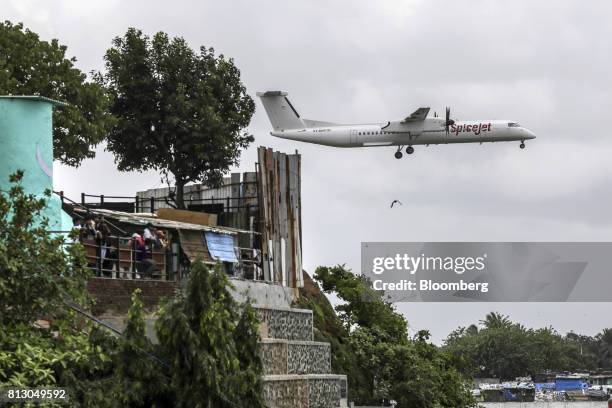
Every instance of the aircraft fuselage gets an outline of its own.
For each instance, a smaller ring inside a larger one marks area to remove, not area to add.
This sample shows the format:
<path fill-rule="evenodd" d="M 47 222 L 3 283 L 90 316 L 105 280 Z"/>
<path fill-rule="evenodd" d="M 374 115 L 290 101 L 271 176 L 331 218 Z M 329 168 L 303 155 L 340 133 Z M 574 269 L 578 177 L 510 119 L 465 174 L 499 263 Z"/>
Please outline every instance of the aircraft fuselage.
<path fill-rule="evenodd" d="M 428 118 L 422 121 L 410 123 L 392 122 L 385 124 L 362 124 L 325 126 L 308 128 L 273 131 L 271 135 L 281 138 L 298 141 L 336 147 L 404 146 L 438 144 L 461 143 L 478 143 L 504 141 L 523 141 L 536 138 L 532 132 L 511 121 L 494 120 L 480 121 L 458 121 L 450 125 L 448 135 L 445 128 L 445 120 L 441 118 Z"/>

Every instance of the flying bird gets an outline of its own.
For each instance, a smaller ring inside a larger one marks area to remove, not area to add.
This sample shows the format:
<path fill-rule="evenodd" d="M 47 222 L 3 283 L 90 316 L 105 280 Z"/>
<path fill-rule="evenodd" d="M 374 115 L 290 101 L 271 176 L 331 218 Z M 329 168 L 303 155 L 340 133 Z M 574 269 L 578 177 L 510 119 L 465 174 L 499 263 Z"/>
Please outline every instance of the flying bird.
<path fill-rule="evenodd" d="M 393 202 L 391 204 L 390 208 L 394 208 L 392 207 L 396 204 L 402 205 L 402 204 L 399 200 L 395 199 L 397 200 L 393 200 Z"/>

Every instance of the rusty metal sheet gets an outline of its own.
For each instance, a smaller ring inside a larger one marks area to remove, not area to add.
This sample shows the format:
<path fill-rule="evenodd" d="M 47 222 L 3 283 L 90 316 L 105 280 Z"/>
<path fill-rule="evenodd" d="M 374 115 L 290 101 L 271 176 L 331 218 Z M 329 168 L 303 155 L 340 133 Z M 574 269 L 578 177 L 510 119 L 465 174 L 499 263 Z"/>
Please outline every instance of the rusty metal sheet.
<path fill-rule="evenodd" d="M 179 230 L 179 238 L 182 249 L 191 262 L 195 261 L 196 259 L 200 258 L 205 262 L 214 264 L 215 262 L 210 255 L 204 239 L 202 231 L 188 230 Z"/>
<path fill-rule="evenodd" d="M 301 164 L 299 154 L 289 155 L 261 147 L 258 151 L 259 165 L 259 184 L 258 188 L 260 200 L 259 204 L 262 236 L 262 254 L 264 261 L 264 279 L 295 288 L 303 286 L 302 272 L 301 235 L 301 201 L 300 192 L 301 182 L 300 178 Z"/>

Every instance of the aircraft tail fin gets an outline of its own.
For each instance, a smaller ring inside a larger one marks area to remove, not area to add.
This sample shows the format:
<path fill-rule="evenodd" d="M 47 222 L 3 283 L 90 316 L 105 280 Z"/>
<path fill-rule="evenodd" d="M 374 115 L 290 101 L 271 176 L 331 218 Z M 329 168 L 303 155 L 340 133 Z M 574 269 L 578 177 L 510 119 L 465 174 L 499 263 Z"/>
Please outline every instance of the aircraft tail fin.
<path fill-rule="evenodd" d="M 287 97 L 288 93 L 281 91 L 268 91 L 266 92 L 258 92 L 257 95 L 261 100 L 275 132 L 276 131 L 291 129 L 302 129 L 307 127 L 296 110 Z"/>

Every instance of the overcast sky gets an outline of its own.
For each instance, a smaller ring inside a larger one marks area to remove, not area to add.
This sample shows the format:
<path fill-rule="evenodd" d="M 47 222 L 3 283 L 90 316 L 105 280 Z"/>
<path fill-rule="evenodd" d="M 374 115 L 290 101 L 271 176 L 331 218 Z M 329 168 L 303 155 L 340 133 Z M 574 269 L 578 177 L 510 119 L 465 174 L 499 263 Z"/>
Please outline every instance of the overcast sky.
<path fill-rule="evenodd" d="M 103 70 L 103 55 L 112 39 L 134 25 L 150 35 L 161 29 L 172 36 L 183 36 L 195 48 L 204 45 L 234 58 L 250 95 L 263 90 L 286 90 L 302 117 L 339 122 L 383 122 L 400 119 L 423 105 L 442 113 L 447 104 L 456 119 L 512 119 L 531 129 L 539 137 L 520 150 L 517 143 L 417 146 L 414 155 L 396 161 L 393 148 L 337 149 L 271 138 L 269 122 L 259 101 L 250 128 L 257 141 L 243 155 L 240 171 L 252 171 L 259 144 L 290 153 L 297 149 L 302 153 L 304 263 L 310 273 L 318 265 L 345 264 L 360 271 L 360 241 L 610 241 L 612 236 L 612 139 L 608 130 L 612 103 L 612 23 L 612 1 L 594 1 L 381 0 L 227 1 L 48 1 L 11 0 L 2 2 L 1 18 L 23 23 L 44 39 L 59 38 L 82 71 Z M 426 304 L 400 304 L 413 330 L 430 328 L 437 343 L 453 328 L 479 320 L 490 310 L 498 310 L 531 327 L 552 325 L 563 333 L 572 330 L 591 335 L 612 324 L 610 304 Z M 75 170 L 55 164 L 55 186 L 76 199 L 81 192 L 111 195 L 134 195 L 136 191 L 162 185 L 156 173 L 117 173 L 111 156 L 100 148 L 96 157 Z M 404 206 L 388 208 L 393 199 L 399 199 Z"/>

